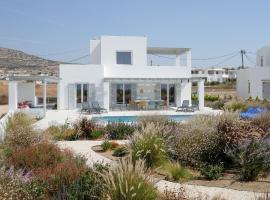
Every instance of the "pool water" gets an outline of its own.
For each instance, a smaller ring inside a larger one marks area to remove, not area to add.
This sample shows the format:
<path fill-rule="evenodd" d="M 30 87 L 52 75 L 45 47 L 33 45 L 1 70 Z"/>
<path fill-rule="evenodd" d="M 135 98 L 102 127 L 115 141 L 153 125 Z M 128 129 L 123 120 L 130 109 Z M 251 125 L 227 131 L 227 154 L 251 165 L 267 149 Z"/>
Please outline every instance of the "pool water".
<path fill-rule="evenodd" d="M 101 116 L 99 117 L 93 117 L 93 119 L 99 122 L 106 123 L 121 122 L 128 123 L 132 123 L 137 121 L 138 117 L 139 116 Z M 167 115 L 168 119 L 176 122 L 180 122 L 184 120 L 190 119 L 193 116 L 191 115 Z"/>

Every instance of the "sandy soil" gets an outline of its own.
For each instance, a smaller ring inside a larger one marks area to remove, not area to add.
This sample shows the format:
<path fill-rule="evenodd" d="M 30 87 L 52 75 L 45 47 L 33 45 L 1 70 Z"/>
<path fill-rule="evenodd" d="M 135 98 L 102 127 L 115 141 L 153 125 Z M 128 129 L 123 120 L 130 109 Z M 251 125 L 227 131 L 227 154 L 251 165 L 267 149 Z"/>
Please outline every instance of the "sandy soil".
<path fill-rule="evenodd" d="M 0 105 L 0 117 L 8 111 L 8 105 Z"/>

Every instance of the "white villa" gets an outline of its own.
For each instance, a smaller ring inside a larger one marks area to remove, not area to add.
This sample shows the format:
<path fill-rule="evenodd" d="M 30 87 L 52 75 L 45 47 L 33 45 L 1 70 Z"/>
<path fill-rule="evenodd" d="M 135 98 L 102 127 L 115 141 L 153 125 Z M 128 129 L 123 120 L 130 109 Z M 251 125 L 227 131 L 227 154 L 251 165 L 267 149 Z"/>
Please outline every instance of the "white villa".
<path fill-rule="evenodd" d="M 229 80 L 236 80 L 237 74 L 237 70 L 224 68 L 192 68 L 192 72 L 191 70 L 192 76 L 194 78 L 204 78 L 207 83 L 216 82 L 223 83 Z"/>
<path fill-rule="evenodd" d="M 199 109 L 204 108 L 204 80 L 200 77 L 192 78 L 191 73 L 191 48 L 147 47 L 147 37 L 121 36 L 100 36 L 102 37 L 90 40 L 90 64 L 61 64 L 59 67 L 59 78 L 47 76 L 9 76 L 9 110 L 16 110 L 20 101 L 30 101 L 35 108 L 37 105 L 35 94 L 35 82 L 40 81 L 43 83 L 43 99 L 47 99 L 47 83 L 52 82 L 57 83 L 57 109 L 62 110 L 71 110 L 81 108 L 82 102 L 92 101 L 96 101 L 103 107 L 108 110 L 125 110 L 132 109 L 139 104 L 145 109 L 168 109 L 181 105 L 184 100 L 188 100 L 191 104 L 191 88 L 192 82 L 198 82 L 199 105 Z M 147 58 L 148 54 L 168 55 L 175 56 L 175 66 L 148 66 Z M 43 108 L 46 113 L 47 102 L 43 100 Z M 186 60 L 185 65 L 181 64 L 180 59 Z"/>
<path fill-rule="evenodd" d="M 270 100 L 270 46 L 266 46 L 258 50 L 256 54 L 257 56 L 256 62 L 257 62 L 256 66 L 251 68 L 247 68 L 238 70 L 237 75 L 237 91 L 238 95 L 244 99 L 246 99 L 250 97 L 254 98 L 265 99 Z"/>

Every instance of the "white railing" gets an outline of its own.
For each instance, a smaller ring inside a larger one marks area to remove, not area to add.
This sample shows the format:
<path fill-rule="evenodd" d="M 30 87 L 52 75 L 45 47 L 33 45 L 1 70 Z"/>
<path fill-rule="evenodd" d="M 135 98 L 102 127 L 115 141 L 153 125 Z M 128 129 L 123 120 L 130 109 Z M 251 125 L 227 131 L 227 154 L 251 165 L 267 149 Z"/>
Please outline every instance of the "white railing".
<path fill-rule="evenodd" d="M 125 66 L 119 65 L 121 66 L 105 66 L 104 69 L 104 74 L 105 78 L 190 78 L 191 76 L 191 67 L 183 66 Z"/>

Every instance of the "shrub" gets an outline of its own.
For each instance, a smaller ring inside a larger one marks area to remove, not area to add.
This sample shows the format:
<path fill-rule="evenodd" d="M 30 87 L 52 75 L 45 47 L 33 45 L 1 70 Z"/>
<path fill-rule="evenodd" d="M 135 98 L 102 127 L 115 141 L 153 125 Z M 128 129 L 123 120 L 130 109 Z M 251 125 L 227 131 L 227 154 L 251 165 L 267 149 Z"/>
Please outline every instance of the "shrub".
<path fill-rule="evenodd" d="M 34 170 L 33 172 L 35 175 L 37 180 L 43 182 L 44 182 L 48 185 L 47 189 L 48 191 L 47 192 L 51 195 L 55 193 L 57 191 L 64 187 L 67 187 L 71 185 L 77 180 L 84 175 L 84 174 L 86 170 L 85 162 L 82 160 L 74 158 L 70 158 L 70 159 L 64 161 L 56 164 L 56 165 L 45 168 L 39 168 Z"/>
<path fill-rule="evenodd" d="M 118 157 L 122 157 L 128 154 L 128 151 L 126 147 L 122 146 L 118 147 L 114 150 L 112 155 Z"/>
<path fill-rule="evenodd" d="M 0 195 L 1 199 L 18 199 L 31 200 L 35 199 L 34 196 L 28 187 L 28 183 L 31 181 L 29 173 L 25 173 L 21 170 L 17 172 L 12 168 L 11 169 L 7 171 L 3 168 L 1 168 L 0 171 Z"/>
<path fill-rule="evenodd" d="M 206 94 L 204 97 L 204 100 L 207 101 L 212 101 L 210 102 L 218 101 L 220 97 L 215 95 L 210 95 Z"/>
<path fill-rule="evenodd" d="M 98 139 L 102 137 L 103 137 L 104 133 L 104 130 L 99 128 L 100 129 L 94 130 L 93 130 L 91 135 L 93 139 Z"/>
<path fill-rule="evenodd" d="M 63 153 L 55 144 L 47 143 L 42 143 L 29 147 L 25 147 L 17 150 L 13 152 L 11 156 L 7 159 L 7 161 L 9 165 L 13 165 L 16 169 L 22 168 L 28 170 L 32 170 L 38 168 L 45 168 L 47 167 L 56 165 L 58 163 L 63 160 Z"/>
<path fill-rule="evenodd" d="M 140 125 L 145 126 L 150 123 L 159 124 L 167 124 L 169 122 L 169 118 L 167 116 L 163 115 L 142 115 L 144 116 L 139 116 L 137 121 Z"/>
<path fill-rule="evenodd" d="M 128 199 L 139 200 L 156 200 L 159 196 L 158 192 L 155 188 L 150 178 L 149 173 L 146 169 L 143 160 L 137 160 L 134 164 L 131 157 L 125 159 L 120 159 L 119 165 L 110 168 L 110 170 L 103 175 L 105 182 L 105 195 L 104 193 L 106 199 L 117 200 L 124 200 Z"/>
<path fill-rule="evenodd" d="M 252 119 L 251 122 L 252 125 L 259 128 L 265 132 L 263 133 L 266 133 L 270 132 L 270 112 L 269 112 L 265 114 Z"/>
<path fill-rule="evenodd" d="M 218 100 L 216 101 L 206 102 L 206 106 L 209 107 L 210 107 L 214 109 L 223 109 L 224 108 L 224 104 L 225 104 L 224 100 Z"/>
<path fill-rule="evenodd" d="M 93 168 L 88 168 L 85 173 L 69 186 L 62 187 L 60 190 L 56 192 L 53 196 L 54 199 L 84 199 L 99 200 L 103 194 L 104 192 L 104 181 L 101 175 L 107 167 L 106 166 L 102 166 L 99 164 L 94 164 Z"/>
<path fill-rule="evenodd" d="M 226 103 L 225 102 L 224 108 L 225 110 L 236 111 L 246 111 L 248 107 L 246 103 L 244 101 L 232 100 L 234 101 L 230 101 Z"/>
<path fill-rule="evenodd" d="M 147 126 L 141 128 L 141 130 L 137 130 L 134 134 L 130 139 L 130 144 L 129 142 L 128 147 L 132 155 L 133 159 L 141 159 L 145 160 L 147 167 L 154 167 L 158 166 L 164 162 L 167 158 L 169 149 L 164 138 L 162 136 L 163 127 L 159 125 L 158 127 L 155 123 L 150 123 L 146 125 Z"/>
<path fill-rule="evenodd" d="M 173 141 L 174 153 L 174 158 L 180 162 L 184 164 L 195 166 L 200 166 L 201 164 L 206 162 L 213 163 L 219 162 L 219 159 L 223 158 L 223 154 L 224 148 L 222 139 L 221 135 L 217 131 L 217 126 L 218 120 L 217 116 L 207 116 L 199 115 L 194 117 L 190 120 L 185 123 L 182 123 L 173 133 L 175 137 Z"/>
<path fill-rule="evenodd" d="M 126 139 L 131 135 L 134 133 L 136 127 L 135 126 L 135 125 L 123 123 L 118 122 L 120 123 L 110 123 L 105 127 L 105 131 L 108 136 L 108 138 L 112 140 L 119 139 L 119 140 Z"/>
<path fill-rule="evenodd" d="M 217 180 L 220 176 L 221 178 L 222 173 L 224 169 L 222 165 L 204 165 L 200 167 L 200 171 L 201 175 L 205 177 L 206 179 L 211 180 Z"/>
<path fill-rule="evenodd" d="M 49 136 L 53 138 L 51 139 L 58 140 L 75 140 L 79 138 L 79 137 L 78 133 L 67 124 L 63 124 L 65 125 L 52 125 L 45 130 L 44 133 L 44 134 Z"/>
<path fill-rule="evenodd" d="M 218 121 L 217 130 L 219 134 L 223 137 L 224 146 L 231 146 L 236 145 L 243 140 L 262 137 L 260 136 L 263 135 L 263 131 L 261 129 L 254 126 L 248 121 L 241 120 L 238 113 L 225 112 L 224 114 L 219 116 Z"/>
<path fill-rule="evenodd" d="M 6 146 L 12 149 L 22 147 L 27 147 L 37 143 L 41 141 L 42 137 L 33 129 L 33 119 L 31 118 L 27 115 L 21 112 L 17 112 L 12 115 L 12 116 L 8 118 L 7 122 L 5 125 L 5 133 L 6 133 L 4 141 L 5 146 Z"/>
<path fill-rule="evenodd" d="M 240 168 L 240 180 L 247 181 L 251 181 L 256 180 L 256 179 L 260 173 L 264 172 L 268 172 L 270 168 L 270 159 L 269 161 L 270 155 L 270 139 L 269 137 L 265 137 L 258 140 L 252 139 L 254 140 L 249 140 L 243 141 L 238 145 L 234 147 L 232 147 L 226 150 L 226 153 L 231 157 L 234 162 L 234 164 Z"/>
<path fill-rule="evenodd" d="M 81 139 L 82 138 L 86 138 L 93 139 L 93 134 L 92 136 L 93 131 L 97 130 L 98 128 L 98 126 L 94 120 L 83 117 L 76 121 L 73 125 L 73 127 Z"/>
<path fill-rule="evenodd" d="M 107 151 L 107 150 L 111 149 L 111 143 L 107 140 L 106 140 L 102 142 L 101 147 L 103 150 L 103 151 Z"/>
<path fill-rule="evenodd" d="M 175 181 L 183 180 L 192 178 L 192 176 L 187 169 L 186 169 L 177 162 L 170 162 L 164 166 L 165 170 L 169 173 L 167 177 L 167 179 Z"/>

